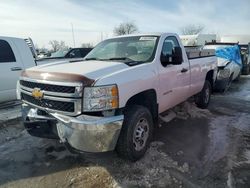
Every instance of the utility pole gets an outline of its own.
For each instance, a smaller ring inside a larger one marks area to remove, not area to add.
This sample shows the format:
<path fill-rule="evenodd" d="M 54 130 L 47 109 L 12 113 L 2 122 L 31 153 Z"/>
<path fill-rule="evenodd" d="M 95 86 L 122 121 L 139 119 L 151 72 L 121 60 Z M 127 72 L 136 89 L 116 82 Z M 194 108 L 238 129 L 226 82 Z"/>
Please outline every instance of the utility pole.
<path fill-rule="evenodd" d="M 72 34 L 74 49 L 75 47 L 75 38 L 74 33 L 73 24 L 71 23 Z"/>

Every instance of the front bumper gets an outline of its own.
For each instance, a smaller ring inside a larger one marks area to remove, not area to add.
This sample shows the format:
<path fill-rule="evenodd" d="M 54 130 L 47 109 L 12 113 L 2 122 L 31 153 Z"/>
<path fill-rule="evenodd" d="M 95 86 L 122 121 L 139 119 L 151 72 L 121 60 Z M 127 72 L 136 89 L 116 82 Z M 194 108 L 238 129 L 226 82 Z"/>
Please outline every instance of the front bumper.
<path fill-rule="evenodd" d="M 46 112 L 50 115 L 40 115 L 37 113 L 37 109 L 31 107 L 25 104 L 24 103 L 22 107 L 24 121 L 30 120 L 39 122 L 40 121 L 48 120 L 52 121 L 56 121 L 56 128 L 57 134 L 61 141 L 69 144 L 73 148 L 80 151 L 85 152 L 103 152 L 110 151 L 114 150 L 119 136 L 123 121 L 124 117 L 123 115 L 114 116 L 108 117 L 98 117 L 85 115 L 81 115 L 77 117 L 72 117 L 56 113 Z"/>

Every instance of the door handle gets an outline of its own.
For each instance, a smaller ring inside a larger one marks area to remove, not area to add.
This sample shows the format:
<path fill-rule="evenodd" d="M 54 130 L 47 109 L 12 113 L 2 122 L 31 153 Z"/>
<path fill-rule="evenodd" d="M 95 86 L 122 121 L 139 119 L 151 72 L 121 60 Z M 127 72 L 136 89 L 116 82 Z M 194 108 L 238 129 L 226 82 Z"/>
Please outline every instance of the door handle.
<path fill-rule="evenodd" d="M 11 71 L 19 71 L 23 69 L 20 67 L 13 67 L 12 66 Z"/>
<path fill-rule="evenodd" d="M 188 71 L 188 69 L 184 68 L 181 70 L 181 73 L 184 73 Z"/>

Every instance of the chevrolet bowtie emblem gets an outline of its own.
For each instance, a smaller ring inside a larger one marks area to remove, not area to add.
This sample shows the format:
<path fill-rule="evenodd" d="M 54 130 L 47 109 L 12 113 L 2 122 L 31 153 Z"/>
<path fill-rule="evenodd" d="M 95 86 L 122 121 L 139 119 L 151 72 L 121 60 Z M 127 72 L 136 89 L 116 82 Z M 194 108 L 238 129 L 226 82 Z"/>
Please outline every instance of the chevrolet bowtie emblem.
<path fill-rule="evenodd" d="M 39 100 L 43 98 L 44 94 L 40 89 L 41 88 L 34 88 L 32 92 L 32 95 L 34 98 Z"/>

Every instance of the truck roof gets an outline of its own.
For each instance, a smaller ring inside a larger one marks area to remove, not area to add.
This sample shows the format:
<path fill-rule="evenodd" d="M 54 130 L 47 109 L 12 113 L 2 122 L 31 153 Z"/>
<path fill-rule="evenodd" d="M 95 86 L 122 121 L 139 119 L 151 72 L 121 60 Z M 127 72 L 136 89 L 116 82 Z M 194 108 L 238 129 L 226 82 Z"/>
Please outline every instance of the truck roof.
<path fill-rule="evenodd" d="M 5 39 L 18 40 L 23 40 L 21 41 L 25 40 L 22 38 L 12 37 L 4 36 L 0 36 L 0 39 Z"/>
<path fill-rule="evenodd" d="M 21 43 L 25 42 L 31 51 L 33 58 L 35 58 L 36 60 L 37 56 L 36 52 L 35 47 L 31 38 L 22 38 L 12 37 L 4 36 L 0 36 L 0 39 L 5 40 L 9 40 L 14 41 L 18 43 L 22 42 Z"/>
<path fill-rule="evenodd" d="M 146 33 L 132 34 L 118 36 L 112 37 L 108 39 L 115 38 L 121 38 L 125 37 L 138 36 L 160 36 L 168 34 L 171 35 L 177 35 L 175 33 L 171 33 L 157 32 L 154 32 L 150 33 Z"/>

